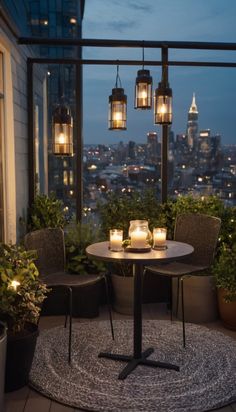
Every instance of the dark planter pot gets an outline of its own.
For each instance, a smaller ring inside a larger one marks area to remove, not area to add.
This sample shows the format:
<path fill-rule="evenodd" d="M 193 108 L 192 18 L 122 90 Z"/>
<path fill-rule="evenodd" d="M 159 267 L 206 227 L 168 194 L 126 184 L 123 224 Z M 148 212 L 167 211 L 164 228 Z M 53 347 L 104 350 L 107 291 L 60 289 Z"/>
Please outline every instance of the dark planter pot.
<path fill-rule="evenodd" d="M 5 372 L 6 352 L 7 339 L 6 328 L 4 324 L 0 322 L 0 411 L 4 411 L 4 386 Z"/>
<path fill-rule="evenodd" d="M 134 282 L 134 278 L 132 277 L 120 276 L 115 274 L 111 274 L 111 278 L 113 295 L 113 299 L 112 306 L 115 311 L 122 314 L 128 315 L 132 315 L 133 313 L 133 298 Z"/>
<path fill-rule="evenodd" d="M 229 302 L 225 302 L 224 297 L 226 293 L 227 292 L 223 289 L 218 289 L 217 292 L 218 302 L 220 317 L 225 327 L 232 330 L 236 330 L 236 301 Z"/>
<path fill-rule="evenodd" d="M 5 392 L 10 392 L 19 389 L 24 386 L 28 384 L 29 376 L 30 371 L 34 355 L 38 334 L 39 334 L 37 325 L 29 324 L 25 333 L 14 335 L 8 334 L 7 347 L 6 367 L 5 376 Z"/>

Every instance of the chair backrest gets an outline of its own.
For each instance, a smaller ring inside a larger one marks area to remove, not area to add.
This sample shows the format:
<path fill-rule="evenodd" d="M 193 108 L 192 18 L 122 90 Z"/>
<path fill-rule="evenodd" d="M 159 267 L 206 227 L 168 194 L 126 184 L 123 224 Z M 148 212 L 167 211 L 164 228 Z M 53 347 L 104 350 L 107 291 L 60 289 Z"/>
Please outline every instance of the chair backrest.
<path fill-rule="evenodd" d="M 31 250 L 37 250 L 38 259 L 36 261 L 36 265 L 41 275 L 47 275 L 52 273 L 64 271 L 65 269 L 65 254 L 64 233 L 61 228 L 46 228 L 31 232 L 25 235 L 24 241 L 26 249 Z"/>
<path fill-rule="evenodd" d="M 190 244 L 194 247 L 194 252 L 186 260 L 193 264 L 205 266 L 210 266 L 213 262 L 217 243 L 221 224 L 221 219 L 211 216 L 203 214 L 191 213 L 186 214 L 181 214 L 177 216 L 175 225 L 174 240 Z"/>

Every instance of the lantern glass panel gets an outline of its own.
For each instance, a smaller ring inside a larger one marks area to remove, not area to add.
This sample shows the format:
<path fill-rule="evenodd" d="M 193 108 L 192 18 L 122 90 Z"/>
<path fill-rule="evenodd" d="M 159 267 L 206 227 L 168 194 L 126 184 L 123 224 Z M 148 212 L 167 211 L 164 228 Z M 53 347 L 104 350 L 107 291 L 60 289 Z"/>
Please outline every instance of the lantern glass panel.
<path fill-rule="evenodd" d="M 113 100 L 109 102 L 109 129 L 112 130 L 126 130 L 126 101 L 122 100 Z"/>
<path fill-rule="evenodd" d="M 171 96 L 163 95 L 159 95 L 157 94 L 155 98 L 155 104 L 154 123 L 157 124 L 171 124 L 172 122 L 172 98 Z"/>
<path fill-rule="evenodd" d="M 54 136 L 53 148 L 53 152 L 55 155 L 66 156 L 72 156 L 73 154 L 73 129 L 72 122 L 70 123 L 54 123 L 54 130 L 53 132 Z"/>
<path fill-rule="evenodd" d="M 140 109 L 147 109 L 151 108 L 152 104 L 152 84 L 145 82 L 138 82 L 137 84 L 136 82 L 135 95 L 135 108 Z"/>

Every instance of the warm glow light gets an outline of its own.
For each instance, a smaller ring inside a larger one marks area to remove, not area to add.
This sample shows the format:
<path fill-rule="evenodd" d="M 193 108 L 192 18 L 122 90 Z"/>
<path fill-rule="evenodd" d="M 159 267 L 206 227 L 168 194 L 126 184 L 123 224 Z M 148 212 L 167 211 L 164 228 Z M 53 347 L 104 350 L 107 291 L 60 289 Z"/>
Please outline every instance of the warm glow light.
<path fill-rule="evenodd" d="M 70 17 L 70 23 L 72 24 L 76 24 L 77 22 L 76 18 L 72 17 L 71 19 Z"/>
<path fill-rule="evenodd" d="M 93 164 L 87 168 L 89 169 L 87 170 L 96 170 L 97 168 L 98 167 L 94 164 Z"/>
<path fill-rule="evenodd" d="M 111 229 L 110 232 L 110 249 L 113 251 L 122 251 L 123 234 L 123 230 L 117 229 Z"/>
<path fill-rule="evenodd" d="M 15 280 L 13 280 L 10 285 L 10 287 L 14 289 L 16 291 L 18 286 L 20 285 L 20 282 L 19 282 Z"/>
<path fill-rule="evenodd" d="M 136 80 L 135 91 L 135 109 L 150 109 L 152 105 L 152 78 L 150 74 L 149 70 L 145 70 L 143 69 L 138 71 Z"/>
<path fill-rule="evenodd" d="M 158 87 L 155 91 L 154 104 L 154 123 L 157 124 L 171 124 L 172 122 L 172 90 L 164 84 L 160 82 Z"/>
<path fill-rule="evenodd" d="M 61 132 L 58 137 L 58 143 L 61 144 L 65 144 L 65 137 L 64 133 Z"/>
<path fill-rule="evenodd" d="M 114 120 L 118 121 L 122 120 L 122 113 L 120 112 L 115 112 L 114 115 Z"/>
<path fill-rule="evenodd" d="M 131 233 L 130 238 L 131 236 L 131 247 L 139 249 L 139 248 L 143 248 L 146 246 L 147 242 L 147 235 L 146 231 L 141 230 L 138 226 L 138 228 L 132 232 Z"/>
<path fill-rule="evenodd" d="M 145 90 L 141 91 L 140 96 L 141 98 L 146 99 L 147 97 L 147 92 L 148 91 Z"/>
<path fill-rule="evenodd" d="M 52 148 L 54 155 L 63 156 L 73 156 L 73 120 L 70 109 L 66 104 L 62 103 L 55 108 L 53 113 L 52 124 L 53 128 L 52 133 Z"/>
<path fill-rule="evenodd" d="M 162 104 L 161 108 L 160 109 L 160 113 L 163 114 L 167 113 L 167 105 L 166 104 Z"/>
<path fill-rule="evenodd" d="M 127 107 L 127 97 L 124 93 L 124 89 L 122 88 L 120 79 L 119 74 L 119 66 L 117 66 L 117 72 L 115 88 L 112 89 L 112 93 L 109 97 L 109 105 L 108 126 L 109 130 L 126 130 Z M 120 86 L 119 88 L 118 86 L 118 82 Z"/>
<path fill-rule="evenodd" d="M 154 228 L 153 231 L 153 248 L 158 250 L 159 249 L 165 249 L 166 247 L 166 243 L 167 229 L 165 228 Z"/>

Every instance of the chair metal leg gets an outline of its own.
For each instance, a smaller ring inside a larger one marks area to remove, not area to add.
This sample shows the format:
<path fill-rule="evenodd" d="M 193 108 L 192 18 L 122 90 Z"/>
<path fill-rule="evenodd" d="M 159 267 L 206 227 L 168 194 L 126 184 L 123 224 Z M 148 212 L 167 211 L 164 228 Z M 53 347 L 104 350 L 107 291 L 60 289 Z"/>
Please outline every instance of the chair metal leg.
<path fill-rule="evenodd" d="M 183 335 L 183 344 L 184 348 L 186 347 L 185 332 L 185 321 L 184 304 L 184 291 L 183 280 L 185 279 L 181 278 L 181 290 L 182 306 L 182 319 Z"/>
<path fill-rule="evenodd" d="M 108 282 L 106 276 L 107 275 L 102 276 L 104 277 L 106 292 L 106 297 L 107 303 L 109 314 L 110 325 L 111 329 L 112 338 L 114 341 L 114 331 L 113 326 L 112 313 L 111 306 L 110 295 L 108 286 Z"/>
<path fill-rule="evenodd" d="M 177 279 L 177 290 L 176 305 L 176 317 L 178 317 L 179 303 L 179 276 Z"/>
<path fill-rule="evenodd" d="M 72 288 L 70 287 L 68 287 L 69 297 L 69 331 L 69 339 L 68 346 L 69 344 L 68 353 L 68 362 L 71 363 L 71 352 L 72 334 L 72 309 L 73 301 Z M 67 320 L 67 317 L 66 318 Z"/>
<path fill-rule="evenodd" d="M 64 328 L 68 327 L 67 326 L 68 313 L 66 313 L 65 317 Z"/>
<path fill-rule="evenodd" d="M 171 323 L 173 319 L 173 314 L 172 305 L 173 301 L 172 303 L 172 276 L 170 279 L 170 294 L 169 298 L 170 302 L 170 309 Z"/>

